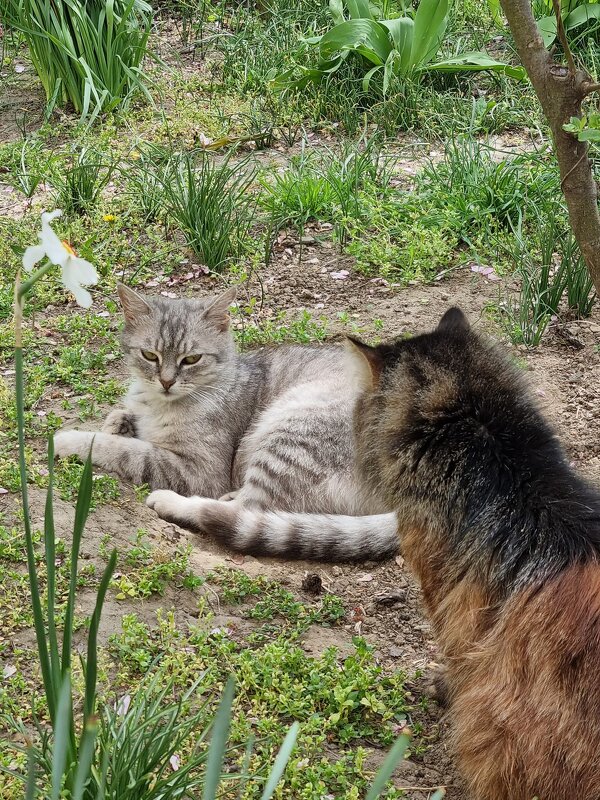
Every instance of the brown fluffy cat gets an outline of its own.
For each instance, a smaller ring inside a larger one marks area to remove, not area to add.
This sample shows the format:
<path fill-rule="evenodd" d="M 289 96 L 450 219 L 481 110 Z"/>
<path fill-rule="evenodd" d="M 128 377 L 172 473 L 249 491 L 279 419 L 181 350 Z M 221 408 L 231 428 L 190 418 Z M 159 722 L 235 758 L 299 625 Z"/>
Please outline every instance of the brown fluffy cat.
<path fill-rule="evenodd" d="M 532 402 L 515 368 L 502 355 L 473 332 L 459 309 L 450 309 L 434 332 L 372 348 L 355 341 L 366 389 L 354 415 L 360 467 L 369 487 L 379 491 L 382 501 L 397 511 L 402 552 L 421 582 L 425 603 L 447 661 L 449 694 L 458 765 L 473 798 L 480 800 L 599 800 L 600 791 L 600 493 L 575 474 L 555 436 Z"/>

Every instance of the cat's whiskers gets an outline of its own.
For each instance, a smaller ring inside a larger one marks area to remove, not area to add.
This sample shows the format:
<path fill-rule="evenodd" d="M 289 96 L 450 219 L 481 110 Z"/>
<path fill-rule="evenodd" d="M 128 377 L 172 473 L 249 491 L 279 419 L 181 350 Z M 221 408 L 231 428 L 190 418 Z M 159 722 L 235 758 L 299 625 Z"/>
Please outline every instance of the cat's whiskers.
<path fill-rule="evenodd" d="M 197 389 L 186 396 L 197 401 L 209 410 L 216 411 L 222 410 L 222 401 L 225 396 L 223 392 L 217 390 L 213 392 L 203 391 Z"/>

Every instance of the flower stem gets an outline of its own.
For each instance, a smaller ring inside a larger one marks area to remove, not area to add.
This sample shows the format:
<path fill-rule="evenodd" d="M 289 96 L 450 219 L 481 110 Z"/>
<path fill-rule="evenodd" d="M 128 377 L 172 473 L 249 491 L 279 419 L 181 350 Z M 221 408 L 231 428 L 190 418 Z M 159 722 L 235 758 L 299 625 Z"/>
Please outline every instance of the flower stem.
<path fill-rule="evenodd" d="M 17 278 L 16 291 L 16 299 L 21 300 L 28 293 L 32 286 L 52 268 L 53 264 L 49 262 L 32 274 L 24 283 L 20 284 Z"/>

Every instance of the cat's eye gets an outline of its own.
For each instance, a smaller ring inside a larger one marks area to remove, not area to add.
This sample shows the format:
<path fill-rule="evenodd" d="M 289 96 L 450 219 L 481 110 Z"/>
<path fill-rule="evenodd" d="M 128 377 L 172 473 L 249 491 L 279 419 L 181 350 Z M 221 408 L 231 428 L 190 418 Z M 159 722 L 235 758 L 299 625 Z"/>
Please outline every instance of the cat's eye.
<path fill-rule="evenodd" d="M 144 358 L 149 361 L 154 362 L 158 362 L 159 358 L 157 354 L 151 351 L 143 350 L 141 350 L 141 353 Z"/>
<path fill-rule="evenodd" d="M 186 356 L 182 359 L 181 363 L 187 365 L 193 365 L 198 363 L 202 358 L 204 354 L 195 354 Z"/>

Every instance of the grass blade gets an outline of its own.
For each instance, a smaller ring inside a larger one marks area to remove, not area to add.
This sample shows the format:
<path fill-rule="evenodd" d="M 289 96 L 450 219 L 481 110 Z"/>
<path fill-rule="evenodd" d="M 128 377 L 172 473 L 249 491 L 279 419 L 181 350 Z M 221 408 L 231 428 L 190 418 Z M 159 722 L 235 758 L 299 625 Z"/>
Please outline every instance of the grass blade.
<path fill-rule="evenodd" d="M 390 750 L 380 769 L 377 773 L 365 800 L 376 800 L 385 788 L 397 765 L 404 757 L 410 741 L 410 733 L 406 732 L 401 735 Z"/>
<path fill-rule="evenodd" d="M 96 693 L 97 667 L 97 637 L 99 624 L 106 593 L 117 562 L 117 550 L 113 549 L 99 585 L 94 611 L 91 618 L 88 636 L 87 657 L 85 668 L 84 722 L 86 723 L 94 713 L 94 709 Z"/>
<path fill-rule="evenodd" d="M 55 535 L 53 504 L 54 466 L 54 448 L 53 435 L 48 438 L 48 486 L 46 498 L 44 521 L 44 538 L 47 575 L 47 615 L 48 641 L 51 672 L 55 690 L 55 697 L 58 697 L 61 676 L 60 671 L 60 657 L 56 632 L 55 611 L 56 568 Z"/>
<path fill-rule="evenodd" d="M 231 718 L 231 710 L 234 694 L 234 678 L 230 677 L 224 689 L 223 696 L 214 721 L 211 742 L 207 762 L 204 788 L 202 796 L 204 800 L 212 800 L 216 797 L 221 777 L 222 767 Z"/>
<path fill-rule="evenodd" d="M 32 746 L 30 745 L 27 752 L 27 772 L 25 796 L 25 800 L 34 800 L 37 794 L 37 791 L 35 777 L 35 770 L 36 764 L 34 751 Z"/>
<path fill-rule="evenodd" d="M 27 476 L 25 454 L 24 421 L 24 389 L 23 366 L 23 352 L 21 347 L 15 347 L 15 381 L 19 454 L 20 483 L 23 506 L 23 518 L 26 546 L 28 573 L 37 646 L 45 692 L 47 700 L 50 719 L 54 721 L 56 709 L 56 701 L 46 638 L 44 618 L 40 596 L 32 534 L 28 498 Z M 19 308 L 19 300 L 17 300 L 15 314 L 17 327 L 21 316 Z"/>
<path fill-rule="evenodd" d="M 290 728 L 285 738 L 279 751 L 260 800 L 270 800 L 282 776 L 294 748 L 299 730 L 299 723 L 295 722 Z"/>

